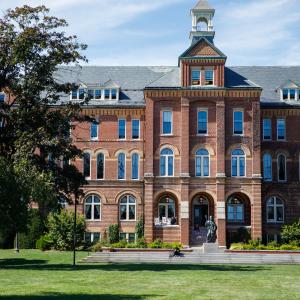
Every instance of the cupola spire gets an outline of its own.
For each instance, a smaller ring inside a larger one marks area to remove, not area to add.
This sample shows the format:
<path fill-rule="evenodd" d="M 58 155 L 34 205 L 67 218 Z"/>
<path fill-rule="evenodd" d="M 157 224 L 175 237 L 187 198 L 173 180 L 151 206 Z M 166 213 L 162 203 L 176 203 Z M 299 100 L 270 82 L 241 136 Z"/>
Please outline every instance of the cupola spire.
<path fill-rule="evenodd" d="M 213 18 L 215 13 L 215 9 L 209 4 L 207 0 L 199 0 L 193 9 L 191 9 L 192 23 L 192 30 L 190 34 L 190 39 L 192 40 L 192 44 L 193 44 L 198 41 L 201 37 L 206 37 L 209 41 L 213 43 L 213 38 L 214 40 L 215 33 L 213 25 Z"/>

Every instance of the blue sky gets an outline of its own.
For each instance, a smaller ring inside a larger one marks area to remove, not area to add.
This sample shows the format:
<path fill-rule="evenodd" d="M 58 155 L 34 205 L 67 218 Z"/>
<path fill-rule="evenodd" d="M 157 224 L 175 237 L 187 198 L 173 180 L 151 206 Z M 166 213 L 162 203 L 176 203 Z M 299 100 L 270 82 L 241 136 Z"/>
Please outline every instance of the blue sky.
<path fill-rule="evenodd" d="M 80 40 L 90 46 L 86 52 L 90 65 L 176 65 L 178 56 L 190 45 L 189 34 L 191 24 L 190 9 L 196 4 L 197 0 L 25 0 L 0 0 L 0 8 L 2 12 L 6 9 L 25 4 L 34 6 L 39 4 L 43 4 L 50 8 L 52 14 L 65 18 L 69 23 L 68 33 L 77 34 Z M 214 22 L 216 34 L 215 43 L 228 57 L 227 65 L 300 65 L 300 0 L 210 0 L 211 5 L 215 7 L 216 11 Z"/>

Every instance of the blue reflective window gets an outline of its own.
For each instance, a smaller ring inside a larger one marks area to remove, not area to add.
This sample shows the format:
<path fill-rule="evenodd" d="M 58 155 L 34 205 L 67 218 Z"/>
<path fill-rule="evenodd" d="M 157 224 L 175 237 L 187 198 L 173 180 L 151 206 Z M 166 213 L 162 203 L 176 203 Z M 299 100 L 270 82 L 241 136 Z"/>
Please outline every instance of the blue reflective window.
<path fill-rule="evenodd" d="M 102 97 L 101 98 L 102 91 L 100 90 L 95 90 L 95 99 L 101 99 Z"/>
<path fill-rule="evenodd" d="M 172 150 L 170 149 L 164 149 L 161 151 L 160 160 L 160 175 L 163 176 L 173 176 L 174 174 L 174 155 Z"/>
<path fill-rule="evenodd" d="M 73 100 L 78 99 L 78 90 L 73 90 L 72 93 L 72 99 L 75 99 Z"/>
<path fill-rule="evenodd" d="M 100 153 L 99 155 L 98 153 L 97 160 L 97 179 L 104 179 L 104 154 Z"/>
<path fill-rule="evenodd" d="M 282 90 L 283 96 L 283 100 L 287 100 L 289 96 L 288 93 L 289 95 L 289 90 L 288 89 L 284 89 Z"/>
<path fill-rule="evenodd" d="M 232 163 L 232 177 L 244 177 L 245 175 L 245 170 L 246 166 L 245 163 L 246 163 L 244 151 L 240 149 L 235 149 L 237 150 L 232 151 L 232 155 L 231 159 Z"/>
<path fill-rule="evenodd" d="M 265 154 L 263 157 L 263 177 L 265 181 L 272 181 L 272 158 L 270 154 Z"/>
<path fill-rule="evenodd" d="M 79 99 L 84 99 L 85 97 L 85 90 L 83 89 L 79 89 Z"/>
<path fill-rule="evenodd" d="M 243 112 L 241 111 L 234 111 L 234 134 L 240 135 L 243 134 Z"/>
<path fill-rule="evenodd" d="M 264 119 L 263 122 L 263 139 L 266 140 L 271 140 L 272 138 L 272 126 L 271 119 Z"/>
<path fill-rule="evenodd" d="M 139 155 L 136 153 L 132 155 L 132 179 L 135 180 L 139 179 Z"/>
<path fill-rule="evenodd" d="M 295 100 L 296 98 L 296 90 L 292 89 L 290 91 L 290 100 Z"/>
<path fill-rule="evenodd" d="M 117 90 L 116 89 L 112 89 L 111 92 L 111 97 L 113 100 L 117 99 Z"/>
<path fill-rule="evenodd" d="M 94 99 L 94 90 L 88 90 L 88 95 L 90 99 Z"/>
<path fill-rule="evenodd" d="M 90 154 L 88 153 L 84 153 L 83 156 L 83 161 L 84 177 L 86 178 L 90 178 L 91 176 L 91 166 L 90 168 L 91 161 Z"/>
<path fill-rule="evenodd" d="M 200 85 L 201 81 L 201 71 L 199 70 L 192 70 L 191 75 L 192 79 L 191 77 L 192 81 L 192 85 Z"/>
<path fill-rule="evenodd" d="M 163 111 L 163 134 L 172 134 L 172 111 Z"/>
<path fill-rule="evenodd" d="M 132 120 L 132 139 L 139 139 L 140 137 L 140 120 Z"/>
<path fill-rule="evenodd" d="M 277 122 L 277 139 L 280 140 L 285 140 L 286 138 L 286 123 L 285 119 L 278 119 Z"/>
<path fill-rule="evenodd" d="M 126 120 L 124 119 L 119 119 L 119 139 L 125 139 L 126 137 Z"/>
<path fill-rule="evenodd" d="M 207 111 L 198 111 L 198 134 L 207 134 L 207 127 L 208 115 Z"/>
<path fill-rule="evenodd" d="M 125 162 L 126 164 L 125 159 L 125 155 L 124 153 L 120 153 L 118 156 L 118 179 L 120 180 L 125 179 L 125 167 L 126 169 Z"/>
<path fill-rule="evenodd" d="M 206 70 L 205 73 L 205 85 L 213 85 L 214 83 L 214 71 L 212 70 Z"/>
<path fill-rule="evenodd" d="M 208 177 L 209 175 L 209 167 L 210 169 L 209 162 L 209 153 L 208 151 L 204 149 L 201 149 L 196 152 L 196 172 L 195 172 L 197 177 Z"/>
<path fill-rule="evenodd" d="M 105 99 L 110 99 L 110 90 L 109 89 L 105 89 L 104 92 Z"/>
<path fill-rule="evenodd" d="M 99 124 L 96 122 L 92 122 L 90 128 L 90 136 L 91 140 L 95 140 L 98 139 L 98 132 Z"/>

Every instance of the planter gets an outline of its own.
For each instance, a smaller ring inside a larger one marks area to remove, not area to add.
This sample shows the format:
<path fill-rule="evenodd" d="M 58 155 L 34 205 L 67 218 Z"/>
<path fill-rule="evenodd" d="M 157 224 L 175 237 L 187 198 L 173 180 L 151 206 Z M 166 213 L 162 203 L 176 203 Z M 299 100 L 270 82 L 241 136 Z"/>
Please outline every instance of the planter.
<path fill-rule="evenodd" d="M 113 252 L 116 250 L 114 248 L 110 247 L 102 247 L 102 252 L 104 253 L 108 253 Z"/>
<path fill-rule="evenodd" d="M 250 254 L 299 254 L 300 256 L 300 250 L 226 250 L 225 253 L 233 253 Z"/>

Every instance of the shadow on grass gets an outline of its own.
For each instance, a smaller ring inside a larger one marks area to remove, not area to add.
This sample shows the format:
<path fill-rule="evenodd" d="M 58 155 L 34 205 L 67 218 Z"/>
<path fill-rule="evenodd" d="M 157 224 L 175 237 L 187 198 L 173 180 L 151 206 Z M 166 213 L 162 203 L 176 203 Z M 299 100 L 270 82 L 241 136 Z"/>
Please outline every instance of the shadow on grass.
<path fill-rule="evenodd" d="M 16 295 L 4 296 L 0 296 L 0 300 L 141 300 L 145 299 L 159 297 L 156 295 L 117 295 L 119 294 L 113 295 L 109 294 L 89 295 L 67 294 L 46 294 L 44 295 Z"/>
<path fill-rule="evenodd" d="M 18 270 L 57 271 L 86 271 L 90 270 L 113 271 L 130 272 L 137 271 L 144 271 L 163 272 L 175 270 L 173 271 L 224 271 L 251 272 L 268 270 L 271 268 L 265 266 L 231 265 L 223 265 L 187 264 L 136 264 L 122 263 L 96 264 L 98 263 L 90 264 L 78 264 L 74 267 L 70 264 L 48 264 L 48 260 L 37 260 L 15 259 L 2 259 L 0 262 L 0 269 L 13 270 Z"/>

